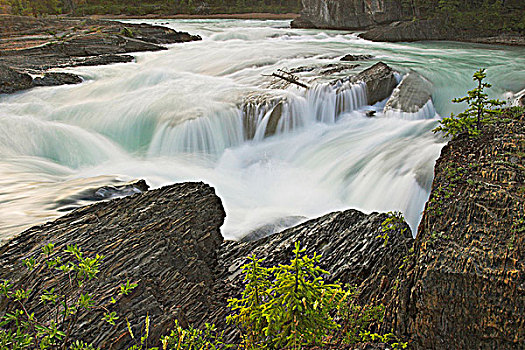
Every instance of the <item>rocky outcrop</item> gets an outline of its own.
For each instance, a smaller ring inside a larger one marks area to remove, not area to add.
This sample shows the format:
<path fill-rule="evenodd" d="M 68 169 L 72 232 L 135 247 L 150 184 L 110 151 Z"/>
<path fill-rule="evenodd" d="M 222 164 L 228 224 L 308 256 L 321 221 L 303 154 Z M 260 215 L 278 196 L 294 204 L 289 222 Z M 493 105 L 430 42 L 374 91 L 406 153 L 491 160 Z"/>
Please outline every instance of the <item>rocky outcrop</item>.
<path fill-rule="evenodd" d="M 67 84 L 77 84 L 82 82 L 82 79 L 78 76 L 74 74 L 68 73 L 63 73 L 49 72 L 51 73 L 46 73 L 41 77 L 36 77 L 33 81 L 33 86 L 55 86 Z"/>
<path fill-rule="evenodd" d="M 74 338 L 85 340 L 105 349 L 127 349 L 132 341 L 126 330 L 126 317 L 136 329 L 142 327 L 146 314 L 151 318 L 150 344 L 157 344 L 161 335 L 166 334 L 176 319 L 184 325 L 203 326 L 205 322 L 215 323 L 219 329 L 225 329 L 228 339 L 236 339 L 236 329 L 226 324 L 227 298 L 239 296 L 244 287 L 240 268 L 246 261 L 246 257 L 254 253 L 271 265 L 290 262 L 295 242 L 299 241 L 309 254 L 323 253 L 322 266 L 331 273 L 326 280 L 361 286 L 360 300 L 388 304 L 390 300 L 397 271 L 413 240 L 407 225 L 390 233 L 388 245 L 379 237 L 386 214 L 373 213 L 369 215 L 354 210 L 332 213 L 263 239 L 244 243 L 223 241 L 219 231 L 225 216 L 220 200 L 210 186 L 200 183 L 186 183 L 171 186 L 81 208 L 53 222 L 31 228 L 0 247 L 0 279 L 8 278 L 15 282 L 15 286 L 33 289 L 28 304 L 35 311 L 38 319 L 45 322 L 50 316 L 39 304 L 39 291 L 69 284 L 64 278 L 55 279 L 41 267 L 28 273 L 21 260 L 39 255 L 43 246 L 50 242 L 55 243 L 56 251 L 61 252 L 68 245 L 77 244 L 88 257 L 99 253 L 105 256 L 97 279 L 86 284 L 87 292 L 95 294 L 104 305 L 120 316 L 114 328 L 101 319 L 103 313 L 96 311 L 79 319 L 80 327 L 73 332 Z M 108 303 L 116 287 L 127 279 L 139 285 L 129 296 L 119 297 L 117 304 Z M 0 314 L 13 307 L 0 298 Z"/>
<path fill-rule="evenodd" d="M 392 232 L 386 246 L 380 235 L 382 222 L 387 218 L 387 214 L 372 213 L 368 215 L 356 210 L 330 213 L 320 218 L 310 220 L 297 226 L 257 241 L 243 243 L 225 242 L 221 248 L 219 257 L 220 263 L 225 269 L 222 275 L 227 280 L 231 281 L 233 294 L 241 290 L 240 267 L 247 262 L 246 256 L 254 255 L 265 260 L 265 264 L 272 266 L 288 263 L 291 258 L 295 243 L 300 242 L 302 247 L 306 248 L 306 254 L 313 255 L 314 251 L 322 255 L 321 266 L 331 273 L 325 278 L 332 282 L 339 281 L 342 285 L 347 284 L 360 286 L 362 300 L 388 303 L 397 272 L 413 241 L 409 227 L 405 224 Z"/>
<path fill-rule="evenodd" d="M 444 147 L 436 165 L 432 191 L 421 222 L 415 244 L 415 252 L 409 269 L 400 276 L 400 286 L 396 304 L 389 310 L 395 331 L 409 339 L 413 349 L 522 349 L 525 340 L 525 115 L 515 116 L 508 112 L 501 117 L 507 120 L 485 127 L 480 138 L 470 139 L 465 136 L 457 138 Z"/>
<path fill-rule="evenodd" d="M 439 19 L 432 19 L 430 20 L 402 21 L 393 22 L 389 25 L 380 25 L 358 35 L 362 38 L 373 41 L 400 42 L 406 42 L 430 40 L 440 40 L 461 41 L 490 44 L 500 44 L 518 46 L 525 46 L 525 36 L 515 33 L 493 34 L 495 33 L 482 33 L 477 30 L 456 30 Z"/>
<path fill-rule="evenodd" d="M 292 21 L 291 26 L 295 28 L 319 28 L 342 29 L 362 29 L 399 20 L 402 18 L 402 14 L 400 1 L 389 0 L 302 0 L 302 4 L 303 8 L 300 17 Z"/>
<path fill-rule="evenodd" d="M 37 269 L 30 273 L 23 266 L 21 259 L 39 255 L 43 245 L 53 241 L 57 251 L 63 251 L 67 245 L 77 244 L 90 258 L 97 254 L 105 255 L 98 278 L 89 282 L 86 286 L 87 291 L 95 294 L 106 307 L 120 316 L 114 328 L 102 320 L 102 312 L 98 310 L 78 320 L 82 326 L 75 329 L 74 337 L 91 342 L 105 349 L 127 349 L 132 343 L 126 331 L 126 317 L 136 329 L 144 326 L 144 319 L 148 314 L 152 321 L 150 340 L 154 343 L 171 328 L 176 318 L 184 324 L 200 324 L 211 311 L 224 304 L 219 302 L 213 289 L 217 264 L 217 253 L 223 240 L 219 230 L 224 221 L 225 215 L 221 202 L 211 187 L 202 183 L 187 183 L 170 186 L 128 197 L 81 208 L 52 222 L 27 230 L 0 248 L 0 279 L 11 279 L 18 285 L 35 290 L 28 303 L 41 321 L 49 320 L 50 315 L 45 308 L 39 306 L 37 291 L 56 287 L 57 283 L 50 274 Z M 130 295 L 119 298 L 117 305 L 109 303 L 119 284 L 128 280 L 139 285 Z M 3 298 L 0 302 L 0 309 L 2 313 L 11 306 Z M 59 284 L 68 285 L 67 281 L 60 277 Z"/>
<path fill-rule="evenodd" d="M 114 21 L 104 21 L 73 19 L 37 19 L 26 17 L 1 15 L 0 20 L 0 64 L 22 73 L 43 74 L 50 68 L 55 68 L 129 62 L 133 60 L 133 56 L 121 54 L 143 51 L 156 51 L 165 49 L 164 44 L 177 43 L 198 40 L 202 38 L 183 32 L 178 32 L 166 27 L 156 26 L 145 24 L 126 24 Z M 28 78 L 16 77 L 15 84 L 4 83 L 4 69 L 0 69 L 0 93 L 6 93 L 26 89 L 32 86 L 44 86 L 77 83 L 82 82 L 79 77 L 74 78 L 71 74 L 67 75 L 60 75 L 56 73 L 46 73 L 43 79 L 37 79 L 32 84 L 22 83 Z"/>

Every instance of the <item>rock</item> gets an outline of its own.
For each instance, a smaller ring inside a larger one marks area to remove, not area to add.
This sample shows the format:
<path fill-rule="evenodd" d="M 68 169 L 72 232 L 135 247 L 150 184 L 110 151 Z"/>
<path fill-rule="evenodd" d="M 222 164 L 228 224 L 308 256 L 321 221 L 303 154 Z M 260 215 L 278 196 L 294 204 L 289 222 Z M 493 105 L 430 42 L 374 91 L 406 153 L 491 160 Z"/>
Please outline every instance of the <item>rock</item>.
<path fill-rule="evenodd" d="M 385 115 L 389 114 L 405 114 L 414 115 L 418 112 L 428 103 L 432 101 L 432 85 L 430 81 L 415 72 L 410 72 L 403 78 L 401 82 L 394 90 L 384 109 Z M 428 116 L 433 117 L 434 115 Z"/>
<path fill-rule="evenodd" d="M 386 214 L 373 213 L 368 215 L 356 210 L 347 210 L 342 212 L 334 212 L 257 241 L 244 243 L 225 242 L 221 248 L 219 256 L 220 264 L 225 269 L 221 276 L 232 285 L 227 292 L 231 295 L 239 294 L 242 289 L 242 280 L 239 267 L 247 262 L 246 257 L 254 254 L 259 258 L 264 258 L 266 266 L 273 266 L 290 262 L 295 242 L 300 242 L 302 247 L 306 248 L 306 254 L 313 255 L 314 251 L 322 255 L 321 266 L 331 273 L 326 277 L 327 281 L 338 281 L 342 284 L 359 285 L 361 292 L 360 297 L 363 301 L 388 303 L 392 294 L 391 290 L 404 256 L 406 256 L 413 240 L 407 224 L 403 225 L 404 234 L 399 229 L 391 232 L 388 244 L 384 245 L 384 240 L 378 237 L 381 232 L 381 223 L 387 218 Z"/>
<path fill-rule="evenodd" d="M 409 269 L 400 275 L 399 292 L 394 305 L 388 309 L 392 319 L 394 331 L 410 340 L 412 349 L 522 349 L 525 339 L 525 194 L 525 115 L 513 116 L 507 111 L 500 117 L 505 120 L 485 127 L 481 135 L 476 138 L 460 137 L 451 141 L 444 147 L 436 164 L 431 195 L 424 212 L 415 244 L 415 253 L 409 264 Z"/>
<path fill-rule="evenodd" d="M 40 255 L 42 246 L 54 242 L 57 251 L 62 251 L 67 245 L 76 244 L 90 257 L 97 253 L 105 256 L 97 279 L 92 280 L 86 284 L 86 291 L 99 296 L 109 309 L 120 315 L 115 328 L 102 320 L 102 312 L 97 310 L 79 319 L 81 326 L 74 331 L 73 336 L 106 349 L 127 349 L 133 344 L 126 330 L 126 317 L 136 329 L 143 327 L 146 314 L 151 318 L 150 344 L 157 344 L 160 336 L 166 334 L 177 318 L 185 324 L 201 325 L 210 311 L 217 307 L 217 293 L 213 290 L 217 260 L 217 252 L 223 240 L 219 230 L 224 221 L 225 213 L 220 200 L 211 187 L 202 183 L 184 183 L 170 186 L 127 197 L 80 208 L 67 215 L 49 223 L 31 228 L 0 247 L 0 279 L 11 279 L 19 286 L 39 290 L 56 287 L 56 283 L 50 274 L 39 268 L 30 274 L 24 267 L 20 259 Z M 109 297 L 114 294 L 118 285 L 128 279 L 139 286 L 128 296 L 120 297 L 117 304 L 109 304 Z M 51 316 L 41 305 L 35 292 L 28 302 L 40 320 L 46 323 Z M 0 302 L 0 310 L 5 310 L 15 305 L 8 305 L 3 298 Z M 59 278 L 62 285 L 69 283 L 63 278 Z"/>
<path fill-rule="evenodd" d="M 166 27 L 156 26 L 145 24 L 126 24 L 115 21 L 67 18 L 55 19 L 37 19 L 26 17 L 3 15 L 0 19 L 0 64 L 10 67 L 19 71 L 43 72 L 51 68 L 129 62 L 133 60 L 132 56 L 120 54 L 143 51 L 152 51 L 165 50 L 164 44 L 178 43 L 202 39 L 200 37 L 183 32 L 178 32 Z M 56 85 L 60 83 L 75 83 L 80 81 L 70 76 L 59 76 L 54 74 L 35 81 L 35 86 L 43 86 Z M 10 83 L 3 84 L 2 90 L 11 92 L 28 88 L 26 84 L 18 85 Z"/>
<path fill-rule="evenodd" d="M 317 28 L 340 29 L 362 29 L 377 25 L 400 20 L 402 17 L 401 5 L 399 1 L 390 0 L 302 0 L 303 7 L 299 18 L 293 20 L 291 25 L 295 28 Z"/>
<path fill-rule="evenodd" d="M 56 73 L 45 73 L 43 77 L 36 77 L 33 81 L 33 86 L 55 86 L 67 84 L 78 84 L 82 82 L 82 79 L 78 76 L 74 74 L 68 73 Z"/>
<path fill-rule="evenodd" d="M 440 20 L 417 20 L 419 21 L 395 22 L 386 26 L 378 26 L 373 28 L 366 32 L 359 35 L 361 38 L 374 41 L 378 41 L 397 42 L 401 41 L 405 42 L 427 40 L 443 40 L 452 39 L 456 36 L 457 41 L 457 34 L 453 33 L 449 26 L 444 25 Z"/>
<path fill-rule="evenodd" d="M 374 57 L 371 55 L 356 55 L 348 54 L 339 59 L 342 61 L 356 61 L 372 59 Z"/>
<path fill-rule="evenodd" d="M 393 70 L 387 65 L 382 62 L 379 62 L 355 76 L 351 80 L 355 82 L 363 81 L 366 85 L 368 104 L 373 105 L 378 102 L 382 101 L 389 97 L 392 93 L 397 84 L 397 81 Z"/>
<path fill-rule="evenodd" d="M 0 64 L 0 93 L 11 93 L 16 91 L 28 89 L 28 88 L 32 87 L 32 79 L 30 75 L 25 73 L 22 73 L 5 65 Z"/>
<path fill-rule="evenodd" d="M 450 26 L 445 24 L 442 20 L 438 19 L 422 20 L 421 19 L 414 21 L 402 21 L 394 22 L 389 25 L 381 25 L 374 27 L 364 33 L 358 34 L 361 38 L 374 41 L 399 42 L 405 42 L 429 40 L 439 40 L 462 41 L 491 44 L 500 44 L 518 46 L 525 46 L 525 38 L 522 34 L 516 33 L 495 33 L 488 31 L 482 32 L 476 29 L 455 29 Z"/>
<path fill-rule="evenodd" d="M 273 222 L 262 226 L 255 229 L 251 231 L 246 235 L 240 239 L 240 242 L 249 242 L 259 240 L 266 237 L 271 235 L 284 229 L 295 225 L 301 221 L 308 219 L 302 216 L 289 216 L 277 219 Z"/>

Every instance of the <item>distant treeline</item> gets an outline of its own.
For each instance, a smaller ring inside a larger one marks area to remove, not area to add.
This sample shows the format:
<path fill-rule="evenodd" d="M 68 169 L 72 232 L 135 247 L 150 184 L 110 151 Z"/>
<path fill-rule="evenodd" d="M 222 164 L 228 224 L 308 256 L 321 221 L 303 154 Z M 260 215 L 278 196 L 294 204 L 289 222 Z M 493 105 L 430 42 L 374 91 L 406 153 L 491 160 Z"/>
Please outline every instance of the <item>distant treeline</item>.
<path fill-rule="evenodd" d="M 61 14 L 70 13 L 74 15 L 111 14 L 117 15 L 121 14 L 134 15 L 159 14 L 201 14 L 262 12 L 277 13 L 298 13 L 301 8 L 301 0 L 179 0 L 0 0 L 0 9 L 7 13 L 38 16 L 48 14 Z"/>
<path fill-rule="evenodd" d="M 301 0 L 0 0 L 0 11 L 13 14 L 38 16 L 49 14 L 62 14 L 69 13 L 77 16 L 99 14 L 118 14 L 136 15 L 157 14 L 161 15 L 182 14 L 199 14 L 267 12 L 272 13 L 298 13 L 302 9 Z M 525 0 L 396 0 L 402 8 L 405 19 L 412 20 L 435 18 L 441 18 L 446 25 L 461 29 L 476 30 L 482 32 L 525 32 Z"/>
<path fill-rule="evenodd" d="M 398 0 L 401 4 L 403 12 L 407 19 L 422 19 L 441 18 L 444 22 L 444 24 L 458 29 L 475 30 L 482 32 L 525 32 L 525 0 Z"/>

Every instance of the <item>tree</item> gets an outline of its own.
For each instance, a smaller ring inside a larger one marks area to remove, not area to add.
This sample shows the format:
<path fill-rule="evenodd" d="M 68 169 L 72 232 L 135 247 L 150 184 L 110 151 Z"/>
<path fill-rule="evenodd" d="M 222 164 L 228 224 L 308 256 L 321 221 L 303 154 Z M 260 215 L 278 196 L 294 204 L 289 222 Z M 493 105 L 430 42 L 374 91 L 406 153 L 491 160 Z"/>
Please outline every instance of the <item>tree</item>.
<path fill-rule="evenodd" d="M 460 113 L 456 116 L 453 114 L 449 117 L 441 119 L 439 126 L 432 131 L 437 132 L 442 132 L 446 135 L 450 135 L 454 138 L 460 134 L 465 133 L 470 137 L 474 137 L 478 136 L 482 125 L 487 124 L 493 121 L 493 117 L 501 113 L 501 110 L 496 108 L 506 103 L 502 101 L 494 99 L 488 99 L 488 95 L 484 92 L 485 88 L 490 88 L 491 84 L 482 81 L 486 76 L 485 69 L 479 69 L 473 76 L 473 80 L 478 83 L 477 87 L 472 90 L 468 91 L 468 95 L 460 98 L 453 99 L 452 102 L 457 103 L 467 102 L 469 107 L 464 111 Z"/>

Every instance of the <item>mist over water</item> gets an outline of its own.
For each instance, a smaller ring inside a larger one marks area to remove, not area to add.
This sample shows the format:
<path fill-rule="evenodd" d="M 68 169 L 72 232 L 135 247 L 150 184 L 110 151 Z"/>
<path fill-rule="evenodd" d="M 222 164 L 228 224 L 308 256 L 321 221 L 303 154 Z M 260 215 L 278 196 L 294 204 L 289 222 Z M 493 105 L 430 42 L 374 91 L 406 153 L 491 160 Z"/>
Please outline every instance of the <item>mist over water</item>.
<path fill-rule="evenodd" d="M 142 21 L 161 24 L 203 36 L 203 41 L 171 45 L 167 51 L 136 54 L 136 62 L 109 66 L 72 68 L 68 70 L 82 76 L 85 81 L 81 85 L 39 88 L 12 95 L 0 95 L 0 239 L 5 239 L 36 223 L 42 223 L 78 206 L 90 203 L 81 194 L 89 189 L 143 178 L 153 187 L 184 181 L 203 181 L 214 186 L 226 209 L 227 219 L 222 231 L 225 238 L 236 239 L 262 226 L 274 223 L 277 229 L 302 219 L 316 217 L 334 210 L 356 208 L 367 212 L 401 210 L 415 231 L 430 190 L 434 164 L 445 141 L 431 132 L 439 117 L 463 109 L 449 101 L 473 88 L 472 73 L 481 66 L 487 68 L 488 79 L 493 85 L 490 95 L 501 99 L 509 91 L 519 91 L 525 87 L 525 49 L 460 43 L 374 43 L 357 38 L 357 34 L 334 31 L 289 29 L 286 21 L 201 20 Z M 362 70 L 381 60 L 404 74 L 415 70 L 433 83 L 433 101 L 419 112 L 410 115 L 382 114 L 385 101 L 373 106 L 366 106 L 366 93 L 361 85 L 332 86 L 325 80 L 303 75 L 312 88 L 307 91 L 297 87 L 278 89 L 273 87 L 271 77 L 264 76 L 282 68 L 338 63 L 339 58 L 348 53 L 374 55 L 374 60 L 359 62 L 361 66 L 352 71 L 339 73 L 340 77 Z M 272 113 L 278 109 L 280 117 L 278 123 L 272 123 Z M 376 118 L 365 117 L 367 110 L 376 110 Z M 252 135 L 247 137 L 247 124 Z"/>

